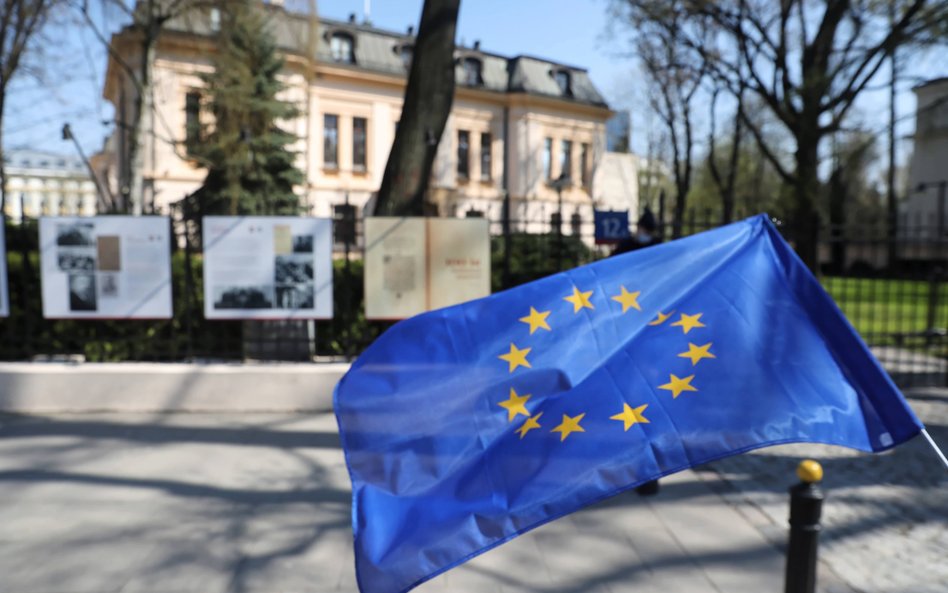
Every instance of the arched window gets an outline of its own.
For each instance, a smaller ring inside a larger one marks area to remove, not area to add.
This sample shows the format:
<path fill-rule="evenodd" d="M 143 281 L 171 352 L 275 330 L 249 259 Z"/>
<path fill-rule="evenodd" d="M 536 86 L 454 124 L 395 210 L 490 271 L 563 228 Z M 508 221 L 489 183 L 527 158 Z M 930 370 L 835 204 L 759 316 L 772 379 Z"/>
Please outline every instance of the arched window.
<path fill-rule="evenodd" d="M 471 86 L 479 86 L 483 84 L 482 73 L 482 64 L 480 59 L 473 57 L 465 57 L 462 62 L 462 66 L 464 74 L 464 84 Z"/>
<path fill-rule="evenodd" d="M 333 61 L 353 64 L 355 63 L 354 48 L 354 39 L 350 34 L 342 32 L 333 32 L 330 38 L 330 50 Z"/>

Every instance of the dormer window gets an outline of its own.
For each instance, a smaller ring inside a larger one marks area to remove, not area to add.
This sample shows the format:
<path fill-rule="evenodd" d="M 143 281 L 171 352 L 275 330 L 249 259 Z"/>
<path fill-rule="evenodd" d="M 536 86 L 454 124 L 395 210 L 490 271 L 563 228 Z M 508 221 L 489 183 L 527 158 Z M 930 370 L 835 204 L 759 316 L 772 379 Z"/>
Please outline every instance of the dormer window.
<path fill-rule="evenodd" d="M 555 70 L 553 75 L 561 94 L 564 96 L 572 96 L 570 72 L 564 70 Z"/>
<path fill-rule="evenodd" d="M 350 34 L 341 32 L 334 32 L 330 38 L 330 48 L 332 59 L 337 62 L 355 64 L 354 47 L 354 39 Z"/>
<path fill-rule="evenodd" d="M 462 64 L 464 75 L 464 84 L 471 86 L 479 86 L 483 84 L 482 73 L 482 64 L 480 59 L 472 57 L 463 58 Z"/>
<path fill-rule="evenodd" d="M 413 45 L 409 43 L 405 43 L 400 45 L 396 45 L 393 50 L 400 58 L 405 69 L 409 69 L 413 58 Z"/>

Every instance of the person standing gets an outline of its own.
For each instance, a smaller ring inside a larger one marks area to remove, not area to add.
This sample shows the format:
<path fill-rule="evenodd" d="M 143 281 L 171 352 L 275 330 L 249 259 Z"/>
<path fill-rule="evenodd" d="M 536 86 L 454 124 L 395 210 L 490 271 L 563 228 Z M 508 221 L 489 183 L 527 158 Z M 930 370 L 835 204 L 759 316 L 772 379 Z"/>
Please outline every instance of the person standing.
<path fill-rule="evenodd" d="M 661 238 L 658 234 L 658 227 L 656 219 L 650 208 L 646 207 L 638 221 L 636 227 L 636 232 L 618 243 L 615 248 L 612 255 L 617 255 L 653 245 L 661 242 Z"/>

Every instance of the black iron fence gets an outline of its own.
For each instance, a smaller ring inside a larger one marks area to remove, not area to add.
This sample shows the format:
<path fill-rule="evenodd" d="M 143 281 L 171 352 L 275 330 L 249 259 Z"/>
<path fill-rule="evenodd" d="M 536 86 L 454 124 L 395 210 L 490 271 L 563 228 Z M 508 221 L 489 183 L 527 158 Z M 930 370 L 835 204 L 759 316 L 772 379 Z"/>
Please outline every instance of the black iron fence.
<path fill-rule="evenodd" d="M 152 321 L 45 320 L 42 315 L 36 221 L 6 228 L 11 315 L 0 321 L 0 360 L 69 359 L 96 361 L 275 360 L 352 359 L 392 323 L 365 320 L 363 302 L 362 224 L 337 222 L 334 262 L 334 317 L 327 321 L 221 321 L 204 319 L 202 255 L 178 224 L 172 255 L 174 317 L 170 320 Z M 904 385 L 948 385 L 948 242 L 942 229 L 935 228 L 933 219 L 901 220 L 894 227 L 882 223 L 824 227 L 817 238 L 820 281 L 893 376 Z M 554 216 L 549 221 L 491 221 L 492 290 L 501 290 L 610 255 L 613 246 L 595 244 L 592 221 L 564 220 L 560 226 Z M 720 225 L 711 216 L 692 213 L 683 220 L 681 235 L 688 235 Z M 671 225 L 659 224 L 658 234 L 662 240 L 671 240 Z M 792 225 L 785 222 L 778 227 L 792 238 Z"/>

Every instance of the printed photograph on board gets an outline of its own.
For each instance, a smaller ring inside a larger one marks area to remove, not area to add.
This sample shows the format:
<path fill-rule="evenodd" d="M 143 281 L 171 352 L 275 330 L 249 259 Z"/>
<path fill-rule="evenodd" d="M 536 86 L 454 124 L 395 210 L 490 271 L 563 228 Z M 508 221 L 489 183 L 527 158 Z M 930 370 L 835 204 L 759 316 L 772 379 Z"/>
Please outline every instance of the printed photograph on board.
<path fill-rule="evenodd" d="M 91 273 L 74 273 L 68 275 L 69 307 L 71 311 L 97 311 L 96 283 L 95 275 Z"/>
<path fill-rule="evenodd" d="M 273 287 L 265 285 L 257 286 L 215 286 L 214 308 L 219 309 L 268 309 L 273 308 Z"/>
<path fill-rule="evenodd" d="M 282 285 L 276 285 L 276 307 L 282 309 L 301 309 L 312 308 L 314 305 L 314 286 L 311 282 L 304 284 Z"/>
<path fill-rule="evenodd" d="M 58 269 L 64 272 L 79 272 L 86 271 L 91 272 L 96 269 L 95 249 L 90 247 L 59 247 L 57 250 L 57 263 Z"/>
<path fill-rule="evenodd" d="M 313 253 L 313 241 L 314 237 L 311 235 L 292 235 L 292 245 L 294 253 Z"/>
<path fill-rule="evenodd" d="M 275 284 L 302 283 L 311 283 L 314 279 L 314 269 L 312 257 L 306 254 L 300 255 L 289 255 L 277 256 L 275 259 Z"/>
<path fill-rule="evenodd" d="M 76 222 L 74 223 L 61 223 L 56 225 L 56 245 L 61 246 L 81 246 L 92 247 L 96 246 L 94 234 L 94 224 L 90 222 Z"/>
<path fill-rule="evenodd" d="M 117 298 L 119 295 L 118 282 L 118 278 L 117 274 L 100 274 L 100 293 L 103 298 Z"/>

